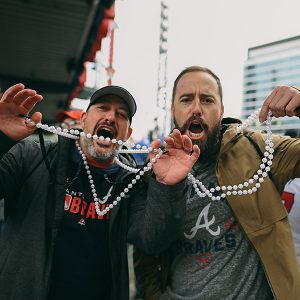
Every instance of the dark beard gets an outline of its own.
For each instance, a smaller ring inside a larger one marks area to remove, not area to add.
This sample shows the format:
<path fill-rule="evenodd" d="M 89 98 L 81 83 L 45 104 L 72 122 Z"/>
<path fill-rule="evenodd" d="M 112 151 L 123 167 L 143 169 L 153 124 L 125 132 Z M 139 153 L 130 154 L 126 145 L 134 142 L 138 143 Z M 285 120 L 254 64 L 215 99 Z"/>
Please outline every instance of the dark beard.
<path fill-rule="evenodd" d="M 202 118 L 198 116 L 195 116 L 190 118 L 184 123 L 182 127 L 179 126 L 175 119 L 174 120 L 175 128 L 179 130 L 181 134 L 185 134 L 185 133 L 190 126 L 191 122 L 195 120 L 197 120 L 200 124 L 203 129 L 207 134 L 207 140 L 205 141 L 195 140 L 197 141 L 192 141 L 194 145 L 198 145 L 201 151 L 200 156 L 198 160 L 200 163 L 203 162 L 210 162 L 214 160 L 215 160 L 220 148 L 221 125 L 221 118 L 218 122 L 213 128 L 209 129 L 208 125 L 204 122 Z"/>

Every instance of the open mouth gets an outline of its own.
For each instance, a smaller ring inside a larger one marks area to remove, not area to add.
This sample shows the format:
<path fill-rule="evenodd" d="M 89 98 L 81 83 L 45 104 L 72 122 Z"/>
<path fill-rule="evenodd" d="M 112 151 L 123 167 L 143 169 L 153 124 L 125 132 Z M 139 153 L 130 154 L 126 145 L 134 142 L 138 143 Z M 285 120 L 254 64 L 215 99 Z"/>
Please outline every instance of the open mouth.
<path fill-rule="evenodd" d="M 116 132 L 113 128 L 106 126 L 99 126 L 96 132 L 97 135 L 99 136 L 103 136 L 105 138 L 109 138 L 111 140 L 115 138 L 116 138 Z M 110 142 L 97 140 L 97 142 L 101 144 L 106 143 L 110 144 Z"/>
<path fill-rule="evenodd" d="M 205 129 L 202 126 L 198 121 L 192 121 L 190 125 L 187 130 L 188 136 L 192 139 L 197 139 L 201 138 L 204 134 L 205 133 Z"/>

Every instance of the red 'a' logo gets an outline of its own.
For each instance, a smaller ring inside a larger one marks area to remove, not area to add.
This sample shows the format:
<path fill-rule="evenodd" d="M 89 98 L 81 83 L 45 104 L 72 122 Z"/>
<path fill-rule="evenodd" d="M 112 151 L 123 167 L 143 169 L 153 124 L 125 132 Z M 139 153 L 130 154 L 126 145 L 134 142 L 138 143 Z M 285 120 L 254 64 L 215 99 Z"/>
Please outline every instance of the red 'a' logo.
<path fill-rule="evenodd" d="M 288 213 L 289 213 L 294 203 L 294 197 L 295 195 L 291 193 L 287 192 L 283 192 L 281 196 L 282 199 L 286 209 Z"/>
<path fill-rule="evenodd" d="M 78 223 L 80 225 L 85 226 L 85 219 L 83 218 L 81 218 Z"/>

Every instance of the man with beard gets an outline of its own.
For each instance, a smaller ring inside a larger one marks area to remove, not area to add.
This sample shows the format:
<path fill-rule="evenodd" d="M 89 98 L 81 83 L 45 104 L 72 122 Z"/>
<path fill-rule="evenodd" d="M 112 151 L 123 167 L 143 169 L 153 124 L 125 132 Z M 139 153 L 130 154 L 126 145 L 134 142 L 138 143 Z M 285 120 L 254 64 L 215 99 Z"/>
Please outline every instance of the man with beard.
<path fill-rule="evenodd" d="M 120 147 L 131 135 L 131 121 L 136 111 L 136 103 L 131 94 L 122 87 L 108 86 L 100 89 L 92 95 L 88 109 L 81 117 L 81 131 L 72 129 L 59 135 L 58 141 L 46 143 L 43 139 L 42 128 L 61 134 L 62 129 L 44 127 L 41 123 L 42 116 L 39 111 L 27 116 L 42 97 L 33 90 L 25 88 L 23 84 L 17 84 L 6 91 L 0 101 L 0 198 L 5 197 L 5 207 L 6 223 L 0 239 L 0 299 L 28 299 L 32 300 L 49 299 L 90 299 L 112 299 L 116 300 L 129 298 L 127 255 L 127 232 L 137 240 L 139 245 L 154 240 L 164 240 L 173 239 L 178 229 L 174 224 L 181 215 L 173 216 L 170 212 L 174 211 L 181 202 L 185 183 L 184 179 L 199 155 L 199 148 L 193 145 L 189 138 L 181 135 L 179 131 L 174 130 L 174 138 L 166 137 L 166 150 L 153 166 L 156 179 L 151 178 L 148 195 L 142 180 L 138 180 L 140 175 L 133 174 L 119 166 L 123 164 L 135 166 L 129 155 L 117 154 Z M 148 225 L 161 223 L 160 218 L 151 218 L 145 203 L 146 197 L 151 209 L 163 203 L 167 211 L 164 217 L 174 221 L 170 226 L 164 227 L 167 231 L 153 232 Z M 25 138 L 30 136 L 37 128 L 40 138 L 40 144 Z M 153 141 L 152 148 L 160 147 L 160 141 Z M 185 152 L 187 148 L 195 150 L 192 156 Z M 81 137 L 75 141 L 66 137 L 74 137 L 73 133 Z M 150 158 L 155 161 L 157 153 L 151 153 Z M 142 235 L 138 234 L 143 227 Z"/>
<path fill-rule="evenodd" d="M 186 195 L 182 200 L 186 205 L 186 214 L 182 221 L 182 227 L 173 241 L 164 245 L 166 251 L 157 256 L 146 255 L 136 247 L 134 254 L 136 277 L 140 295 L 144 299 L 186 299 L 261 299 L 299 299 L 300 291 L 300 276 L 286 211 L 280 197 L 285 184 L 290 178 L 299 177 L 300 171 L 300 140 L 275 135 L 271 143 L 269 134 L 243 130 L 239 120 L 223 118 L 222 86 L 218 77 L 210 69 L 194 66 L 182 71 L 174 82 L 172 101 L 172 111 L 175 127 L 190 138 L 194 145 L 199 145 L 202 153 L 193 167 Z M 259 116 L 261 122 L 266 120 L 269 109 L 275 117 L 297 115 L 297 109 L 300 105 L 300 92 L 292 87 L 282 86 L 276 88 L 265 101 Z M 158 244 L 156 250 L 153 244 L 151 254 L 157 255 L 162 246 Z"/>

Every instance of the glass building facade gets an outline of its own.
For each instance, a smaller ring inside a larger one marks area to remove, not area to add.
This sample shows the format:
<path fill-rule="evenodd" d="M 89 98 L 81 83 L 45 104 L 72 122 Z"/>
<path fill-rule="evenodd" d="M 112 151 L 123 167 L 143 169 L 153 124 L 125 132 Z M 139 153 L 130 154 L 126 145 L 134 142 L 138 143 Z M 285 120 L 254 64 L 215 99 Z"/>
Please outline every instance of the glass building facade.
<path fill-rule="evenodd" d="M 283 85 L 293 86 L 299 88 L 300 86 L 300 36 L 282 40 L 248 49 L 248 58 L 244 66 L 243 102 L 242 107 L 241 119 L 245 119 L 253 112 L 260 108 L 266 98 L 276 86 Z M 285 117 L 283 118 L 273 118 L 272 127 L 272 132 L 282 134 L 288 129 L 300 129 L 300 121 L 298 117 Z M 258 121 L 256 126 L 259 126 Z"/>

